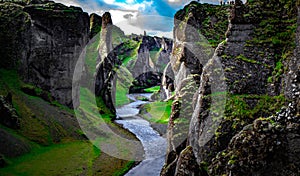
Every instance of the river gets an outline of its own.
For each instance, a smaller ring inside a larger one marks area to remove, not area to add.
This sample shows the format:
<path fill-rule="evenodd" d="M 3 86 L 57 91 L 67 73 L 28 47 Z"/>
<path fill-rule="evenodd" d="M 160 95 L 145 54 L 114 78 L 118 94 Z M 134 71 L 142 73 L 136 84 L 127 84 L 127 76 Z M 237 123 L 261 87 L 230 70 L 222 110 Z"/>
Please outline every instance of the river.
<path fill-rule="evenodd" d="M 132 132 L 141 142 L 143 146 L 145 153 L 145 159 L 139 164 L 130 170 L 125 176 L 159 176 L 165 161 L 165 157 L 167 145 L 166 139 L 160 136 L 158 132 L 151 127 L 150 123 L 139 116 L 139 107 L 143 104 L 148 103 L 147 101 L 143 101 L 137 100 L 137 97 L 144 97 L 150 99 L 151 94 L 129 94 L 127 97 L 134 101 L 129 104 L 123 106 L 117 109 L 117 114 L 120 120 L 116 120 L 116 123 L 123 125 L 124 128 Z"/>

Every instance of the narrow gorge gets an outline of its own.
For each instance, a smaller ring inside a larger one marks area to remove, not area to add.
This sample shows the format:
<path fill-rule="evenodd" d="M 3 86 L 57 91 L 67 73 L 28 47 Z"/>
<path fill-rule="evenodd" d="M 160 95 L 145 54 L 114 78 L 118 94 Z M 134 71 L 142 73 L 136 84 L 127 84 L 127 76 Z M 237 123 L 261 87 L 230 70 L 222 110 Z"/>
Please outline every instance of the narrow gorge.
<path fill-rule="evenodd" d="M 143 34 L 128 34 L 116 20 L 116 11 L 115 6 L 108 6 L 102 9 L 88 8 L 92 1 L 81 7 L 69 6 L 49 0 L 0 0 L 0 175 L 112 175 L 211 176 L 226 175 L 230 176 L 249 175 L 267 176 L 272 175 L 300 175 L 300 123 L 299 119 L 300 97 L 299 83 L 300 79 L 300 0 L 249 0 L 245 1 L 237 0 L 219 5 L 215 2 L 201 3 L 194 1 L 186 3 L 184 7 L 170 3 L 177 8 L 173 19 L 173 38 L 152 35 L 152 31 L 148 32 L 146 26 Z M 134 19 L 141 17 L 140 10 L 134 11 L 124 11 L 128 24 L 147 25 L 148 21 L 141 23 L 135 23 Z M 156 29 L 160 21 L 151 15 L 153 21 L 157 20 Z M 167 26 L 167 19 L 163 23 L 160 28 Z M 82 1 L 71 1 L 77 3 L 82 6 Z M 167 1 L 161 2 L 161 6 L 166 5 Z M 122 2 L 113 1 L 117 5 Z M 89 13 L 82 9 L 88 9 Z"/>

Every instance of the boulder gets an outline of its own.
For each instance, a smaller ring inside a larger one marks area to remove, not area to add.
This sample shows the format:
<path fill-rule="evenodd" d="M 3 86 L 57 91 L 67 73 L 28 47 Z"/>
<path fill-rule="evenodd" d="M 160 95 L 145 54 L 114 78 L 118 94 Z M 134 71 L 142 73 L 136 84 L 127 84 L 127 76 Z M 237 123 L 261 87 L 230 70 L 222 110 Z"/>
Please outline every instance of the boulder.
<path fill-rule="evenodd" d="M 20 156 L 24 154 L 29 152 L 30 150 L 31 149 L 29 144 L 18 138 L 17 138 L 9 133 L 3 129 L 0 129 L 0 144 L 1 142 L 0 149 L 0 153 L 6 157 L 15 157 Z"/>

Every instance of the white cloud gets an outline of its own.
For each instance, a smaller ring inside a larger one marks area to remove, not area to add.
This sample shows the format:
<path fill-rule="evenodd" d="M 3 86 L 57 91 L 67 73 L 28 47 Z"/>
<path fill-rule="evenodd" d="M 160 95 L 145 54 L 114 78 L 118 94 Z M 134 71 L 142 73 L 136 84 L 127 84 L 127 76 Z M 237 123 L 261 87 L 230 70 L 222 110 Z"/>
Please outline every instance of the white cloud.
<path fill-rule="evenodd" d="M 137 11 L 130 11 L 114 10 L 109 10 L 110 14 L 111 12 L 112 19 L 114 24 L 118 25 L 120 23 L 127 22 L 127 20 L 130 20 L 125 18 L 124 15 L 130 14 L 134 17 L 136 17 L 138 13 Z"/>
<path fill-rule="evenodd" d="M 103 0 L 105 3 L 110 4 L 114 4 L 115 2 L 115 0 Z"/>
<path fill-rule="evenodd" d="M 143 15 L 139 13 L 138 14 L 138 15 L 130 20 L 130 24 L 133 25 L 137 26 L 145 30 L 153 30 L 166 31 L 170 31 L 172 30 L 173 20 L 174 22 L 173 18 L 163 16 L 157 15 L 159 14 L 153 15 Z"/>
<path fill-rule="evenodd" d="M 133 0 L 126 0 L 126 3 L 132 4 L 136 1 Z"/>
<path fill-rule="evenodd" d="M 135 3 L 135 1 L 133 0 L 126 0 L 126 4 L 125 2 L 117 2 L 114 0 L 103 0 L 105 3 L 113 5 L 119 7 L 120 10 L 124 10 L 139 11 L 137 10 L 141 11 L 145 10 L 147 7 L 151 7 L 151 6 L 153 2 L 151 1 L 147 2 L 149 1 L 144 1 L 141 3 Z"/>
<path fill-rule="evenodd" d="M 147 34 L 148 35 L 154 36 L 163 37 L 171 39 L 173 39 L 173 32 L 172 31 L 168 32 L 156 31 L 148 31 Z"/>
<path fill-rule="evenodd" d="M 111 15 L 115 25 L 121 28 L 125 33 L 126 34 L 143 34 L 145 30 L 146 31 L 148 35 L 156 36 L 160 36 L 160 37 L 164 36 L 170 38 L 172 38 L 173 32 L 172 34 L 172 30 L 173 18 L 165 17 L 157 15 L 143 15 L 138 12 L 132 12 L 116 10 L 110 10 Z M 130 16 L 130 18 L 126 17 Z"/>

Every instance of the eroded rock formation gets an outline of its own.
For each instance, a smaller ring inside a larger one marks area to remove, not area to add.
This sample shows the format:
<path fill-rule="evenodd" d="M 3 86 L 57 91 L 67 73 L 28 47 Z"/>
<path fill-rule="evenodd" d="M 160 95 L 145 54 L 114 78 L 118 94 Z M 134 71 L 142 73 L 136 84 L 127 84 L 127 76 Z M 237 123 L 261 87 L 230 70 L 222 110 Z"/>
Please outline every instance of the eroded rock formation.
<path fill-rule="evenodd" d="M 121 59 L 120 61 L 116 52 L 119 47 L 113 48 L 113 37 L 112 39 L 114 24 L 113 26 L 110 12 L 105 12 L 102 17 L 102 26 L 100 42 L 99 47 L 99 54 L 97 60 L 96 72 L 95 89 L 95 95 L 101 97 L 106 105 L 111 111 L 114 115 L 116 112 L 114 104 L 115 99 L 116 79 L 116 68 L 122 64 Z"/>
<path fill-rule="evenodd" d="M 132 75 L 135 80 L 130 88 L 130 92 L 142 92 L 144 88 L 156 86 L 161 84 L 162 76 L 165 68 L 170 60 L 170 56 L 172 49 L 172 43 L 173 43 L 170 39 L 164 38 L 154 37 L 148 36 L 144 36 L 140 39 L 141 41 L 138 50 L 137 54 L 137 58 L 133 65 L 133 68 L 131 69 Z"/>

